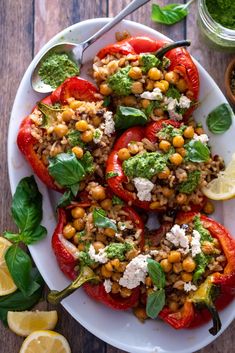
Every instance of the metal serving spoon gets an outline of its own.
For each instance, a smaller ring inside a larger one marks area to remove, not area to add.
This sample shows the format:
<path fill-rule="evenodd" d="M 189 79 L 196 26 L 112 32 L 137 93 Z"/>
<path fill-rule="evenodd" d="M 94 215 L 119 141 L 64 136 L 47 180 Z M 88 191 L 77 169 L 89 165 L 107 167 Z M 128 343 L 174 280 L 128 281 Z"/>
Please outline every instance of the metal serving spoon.
<path fill-rule="evenodd" d="M 78 44 L 71 43 L 67 42 L 60 43 L 55 45 L 43 53 L 35 65 L 31 78 L 31 85 L 34 90 L 41 93 L 48 93 L 54 90 L 51 86 L 43 82 L 38 74 L 39 69 L 43 61 L 54 53 L 67 53 L 72 60 L 77 63 L 78 67 L 81 67 L 82 63 L 83 54 L 86 49 L 104 34 L 107 32 L 117 24 L 124 18 L 136 10 L 143 5 L 151 0 L 133 0 L 129 5 L 125 7 L 122 11 L 103 27 L 96 33 L 92 36 L 86 40 Z"/>

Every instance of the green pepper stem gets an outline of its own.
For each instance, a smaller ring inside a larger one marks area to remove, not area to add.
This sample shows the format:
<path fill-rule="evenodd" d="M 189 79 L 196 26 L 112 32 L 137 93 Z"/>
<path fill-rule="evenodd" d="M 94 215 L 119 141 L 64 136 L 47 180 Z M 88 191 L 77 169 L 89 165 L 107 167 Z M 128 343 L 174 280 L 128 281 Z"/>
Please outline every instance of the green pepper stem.
<path fill-rule="evenodd" d="M 99 281 L 99 279 L 90 267 L 85 266 L 81 268 L 81 271 L 79 275 L 71 284 L 61 291 L 53 290 L 49 292 L 47 299 L 49 303 L 54 304 L 54 305 L 59 303 L 65 298 L 71 294 L 77 289 L 83 285 L 83 284 L 92 280 L 97 281 Z"/>
<path fill-rule="evenodd" d="M 222 326 L 220 318 L 217 310 L 214 305 L 208 304 L 210 305 L 206 305 L 208 310 L 209 310 L 212 316 L 213 324 L 213 325 L 209 330 L 210 333 L 214 336 L 219 332 Z"/>
<path fill-rule="evenodd" d="M 161 48 L 155 52 L 155 56 L 160 59 L 161 58 L 169 51 L 175 48 L 180 47 L 189 46 L 191 45 L 191 41 L 187 40 L 181 40 L 183 41 L 179 41 L 171 43 L 170 43 Z"/>

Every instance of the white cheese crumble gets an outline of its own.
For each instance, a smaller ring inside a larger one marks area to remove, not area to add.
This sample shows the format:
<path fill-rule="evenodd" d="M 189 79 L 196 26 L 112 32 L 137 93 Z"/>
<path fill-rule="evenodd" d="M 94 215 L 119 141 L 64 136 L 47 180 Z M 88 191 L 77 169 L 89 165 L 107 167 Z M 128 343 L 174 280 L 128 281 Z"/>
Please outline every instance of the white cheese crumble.
<path fill-rule="evenodd" d="M 158 88 L 154 88 L 152 92 L 148 91 L 143 92 L 140 96 L 142 98 L 150 100 L 162 100 L 163 98 L 163 96 L 161 90 Z"/>
<path fill-rule="evenodd" d="M 184 289 L 186 292 L 195 291 L 197 290 L 197 287 L 190 282 L 186 282 L 188 283 L 184 283 Z"/>
<path fill-rule="evenodd" d="M 134 184 L 137 190 L 137 196 L 140 201 L 151 201 L 151 192 L 154 187 L 154 185 L 151 181 L 147 180 L 149 179 L 143 178 L 138 177 L 133 179 Z"/>
<path fill-rule="evenodd" d="M 97 254 L 96 251 L 93 245 L 91 244 L 89 248 L 88 255 L 89 253 L 90 258 L 96 262 L 100 263 L 104 263 L 108 262 L 108 259 L 105 252 L 105 248 L 102 249 L 101 248 Z"/>
<path fill-rule="evenodd" d="M 108 134 L 106 135 L 111 136 L 115 131 L 115 126 L 113 118 L 113 113 L 110 111 L 108 111 L 104 113 L 105 124 L 104 129 L 105 134 Z"/>
<path fill-rule="evenodd" d="M 184 253 L 187 253 L 189 250 L 189 240 L 187 236 L 185 234 L 185 230 L 182 228 L 177 224 L 176 224 L 171 228 L 170 232 L 167 232 L 166 237 L 167 240 L 171 242 L 174 246 L 178 247 L 179 246 L 181 247 Z"/>
<path fill-rule="evenodd" d="M 203 144 L 207 144 L 207 143 L 209 140 L 209 138 L 207 134 L 203 134 L 199 135 L 195 134 L 194 133 L 193 140 L 202 142 Z"/>
<path fill-rule="evenodd" d="M 112 287 L 112 283 L 110 279 L 105 279 L 103 283 L 106 293 L 107 293 L 111 292 Z"/>
<path fill-rule="evenodd" d="M 179 107 L 185 109 L 191 108 L 190 107 L 191 101 L 187 96 L 183 95 L 182 94 L 179 100 Z"/>
<path fill-rule="evenodd" d="M 171 119 L 180 120 L 184 119 L 183 118 L 182 114 L 176 112 L 176 108 L 178 107 L 182 109 L 187 109 L 190 107 L 191 101 L 189 98 L 182 94 L 179 100 L 179 102 L 176 98 L 170 97 L 165 97 L 164 102 L 166 104 L 166 108 L 168 112 Z"/>
<path fill-rule="evenodd" d="M 103 134 L 103 132 L 99 129 L 98 128 L 94 130 L 93 137 L 93 142 L 97 144 L 98 143 L 101 141 Z"/>
<path fill-rule="evenodd" d="M 120 285 L 129 289 L 132 289 L 137 287 L 142 282 L 144 284 L 147 273 L 147 259 L 151 256 L 147 255 L 144 255 L 140 254 L 131 260 L 129 264 L 127 266 L 124 272 L 123 277 L 120 278 L 119 283 Z"/>
<path fill-rule="evenodd" d="M 198 254 L 201 253 L 201 249 L 200 238 L 201 237 L 199 232 L 197 230 L 193 230 L 192 234 L 191 247 L 192 257 L 194 257 Z"/>

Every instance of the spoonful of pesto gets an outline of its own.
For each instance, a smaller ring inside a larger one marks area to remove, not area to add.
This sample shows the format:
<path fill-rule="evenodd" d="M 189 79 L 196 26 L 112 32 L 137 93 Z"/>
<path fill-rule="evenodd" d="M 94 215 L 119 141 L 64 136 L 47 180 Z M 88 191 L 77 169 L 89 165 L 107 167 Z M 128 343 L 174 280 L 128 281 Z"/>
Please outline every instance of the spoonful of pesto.
<path fill-rule="evenodd" d="M 41 93 L 47 93 L 51 92 L 61 84 L 66 78 L 78 75 L 79 74 L 79 70 L 82 64 L 83 53 L 88 47 L 117 24 L 124 18 L 149 1 L 150 0 L 133 0 L 129 5 L 124 8 L 121 12 L 91 37 L 84 41 L 78 44 L 64 42 L 53 46 L 48 50 L 43 53 L 36 63 L 31 76 L 31 85 L 34 90 Z"/>

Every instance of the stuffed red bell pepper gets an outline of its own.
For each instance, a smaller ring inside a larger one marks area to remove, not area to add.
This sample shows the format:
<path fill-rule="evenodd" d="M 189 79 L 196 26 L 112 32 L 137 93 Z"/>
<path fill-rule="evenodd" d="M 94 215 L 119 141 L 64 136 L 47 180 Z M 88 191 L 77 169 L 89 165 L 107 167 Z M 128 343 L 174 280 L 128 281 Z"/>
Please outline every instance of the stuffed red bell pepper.
<path fill-rule="evenodd" d="M 110 96 L 114 97 L 113 103 L 118 106 L 122 105 L 140 108 L 144 110 L 148 116 L 154 119 L 164 116 L 178 120 L 187 119 L 192 113 L 195 108 L 199 93 L 199 76 L 197 68 L 188 52 L 185 48 L 176 48 L 168 51 L 163 58 L 158 58 L 153 54 L 168 43 L 166 41 L 156 40 L 146 37 L 132 37 L 119 42 L 107 46 L 99 51 L 94 61 L 93 70 L 93 75 L 99 87 L 101 93 L 106 96 Z"/>
<path fill-rule="evenodd" d="M 60 191 L 69 190 L 75 196 L 80 189 L 81 181 L 86 177 L 87 181 L 94 171 L 99 177 L 103 177 L 103 171 L 107 157 L 112 145 L 114 128 L 111 112 L 104 108 L 102 98 L 93 84 L 79 77 L 74 77 L 68 79 L 54 92 L 48 97 L 39 102 L 30 115 L 25 118 L 20 127 L 17 139 L 18 146 L 21 151 L 32 167 L 37 176 L 50 188 Z"/>
<path fill-rule="evenodd" d="M 86 202 L 74 203 L 65 209 L 58 209 L 58 224 L 52 238 L 52 246 L 61 270 L 73 281 L 78 275 L 82 267 L 87 266 L 93 269 L 94 273 L 98 278 L 100 283 L 86 283 L 82 285 L 88 295 L 114 309 L 124 310 L 134 306 L 137 302 L 139 297 L 139 286 L 132 289 L 125 288 L 119 285 L 119 281 L 123 274 L 128 263 L 142 251 L 144 245 L 143 222 L 137 213 L 131 208 L 123 204 L 121 200 L 111 194 L 107 189 L 96 183 L 92 182 L 87 185 L 86 191 L 88 195 Z"/>
<path fill-rule="evenodd" d="M 212 178 L 216 177 L 218 173 L 223 167 L 223 161 L 220 157 L 216 156 L 212 159 L 207 143 L 208 138 L 202 129 L 198 129 L 172 120 L 162 120 L 148 124 L 145 128 L 140 126 L 132 127 L 127 130 L 118 138 L 108 159 L 106 173 L 108 185 L 114 193 L 131 205 L 135 205 L 146 210 L 152 210 L 163 211 L 167 209 L 181 209 L 185 211 L 197 209 L 201 210 L 205 203 L 205 198 L 201 191 L 202 186 L 206 185 Z"/>

